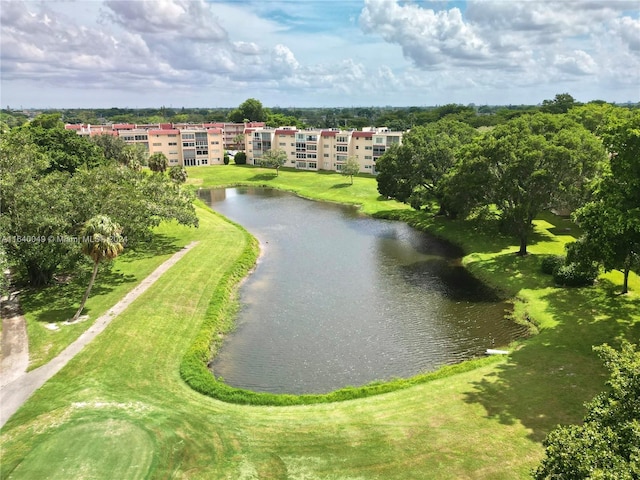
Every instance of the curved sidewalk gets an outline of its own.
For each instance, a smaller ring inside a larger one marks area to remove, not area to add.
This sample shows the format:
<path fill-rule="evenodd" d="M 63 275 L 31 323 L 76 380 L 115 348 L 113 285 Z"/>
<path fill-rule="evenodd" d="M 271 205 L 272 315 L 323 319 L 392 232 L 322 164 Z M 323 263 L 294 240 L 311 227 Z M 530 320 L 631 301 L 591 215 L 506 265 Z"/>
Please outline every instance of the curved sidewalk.
<path fill-rule="evenodd" d="M 152 285 L 173 265 L 199 242 L 192 242 L 183 248 L 162 264 L 114 306 L 96 320 L 84 333 L 57 356 L 46 364 L 29 372 L 25 372 L 19 375 L 14 372 L 2 372 L 2 376 L 11 375 L 13 379 L 6 383 L 0 379 L 0 429 L 29 397 L 49 379 L 59 371 L 79 352 L 100 333 L 104 330 L 109 323 Z"/>

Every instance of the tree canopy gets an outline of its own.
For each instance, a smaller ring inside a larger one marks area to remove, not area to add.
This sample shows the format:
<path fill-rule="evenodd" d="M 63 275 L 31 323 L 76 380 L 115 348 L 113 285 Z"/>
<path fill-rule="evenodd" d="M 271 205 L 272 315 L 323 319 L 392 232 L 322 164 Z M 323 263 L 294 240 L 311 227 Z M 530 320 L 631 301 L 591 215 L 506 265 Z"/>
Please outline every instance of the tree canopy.
<path fill-rule="evenodd" d="M 610 125 L 603 135 L 610 151 L 610 169 L 603 177 L 592 199 L 576 212 L 575 218 L 584 231 L 583 241 L 587 247 L 586 251 L 595 260 L 603 264 L 606 270 L 618 269 L 624 273 L 622 293 L 628 293 L 628 277 L 632 268 L 640 264 L 640 112 L 636 111 Z"/>
<path fill-rule="evenodd" d="M 273 149 L 265 152 L 259 160 L 260 165 L 264 167 L 273 168 L 276 170 L 276 177 L 279 173 L 279 168 L 283 166 L 287 159 L 287 155 L 285 151 L 277 149 Z"/>
<path fill-rule="evenodd" d="M 254 98 L 250 98 L 241 103 L 238 108 L 231 111 L 228 116 L 229 121 L 237 123 L 242 123 L 246 121 L 255 122 L 265 122 L 267 119 L 267 115 L 260 101 Z"/>
<path fill-rule="evenodd" d="M 189 191 L 177 189 L 172 181 L 164 175 L 151 175 L 115 162 L 105 160 L 99 147 L 73 132 L 71 137 L 64 136 L 56 137 L 60 142 L 51 153 L 33 140 L 33 132 L 23 127 L 15 127 L 10 130 L 4 129 L 0 142 L 0 203 L 2 210 L 0 217 L 0 232 L 9 264 L 15 270 L 17 277 L 34 286 L 44 285 L 51 281 L 56 273 L 73 271 L 82 257 L 78 240 L 81 227 L 89 219 L 100 214 L 108 216 L 121 227 L 129 245 L 152 238 L 151 229 L 163 220 L 173 219 L 185 225 L 197 225 L 198 221 L 192 204 L 193 196 Z M 82 148 L 97 149 L 99 161 L 77 164 L 73 169 L 59 168 L 59 159 L 71 166 L 59 153 L 67 150 L 66 139 L 74 148 L 78 141 L 86 143 Z"/>
<path fill-rule="evenodd" d="M 583 127 L 565 116 L 537 113 L 516 118 L 487 132 L 465 149 L 461 167 L 450 176 L 447 191 L 455 199 L 458 194 L 467 197 L 477 206 L 497 205 L 503 230 L 518 237 L 520 244 L 519 255 L 526 255 L 529 236 L 533 227 L 533 219 L 545 209 L 579 205 L 589 192 L 589 187 L 597 176 L 606 159 L 605 151 L 600 141 Z M 484 185 L 481 192 L 475 192 L 470 198 L 465 185 L 464 179 L 474 181 L 482 178 Z"/>
<path fill-rule="evenodd" d="M 637 480 L 640 476 L 640 352 L 629 342 L 623 340 L 620 351 L 606 345 L 595 347 L 610 373 L 608 383 L 609 390 L 598 395 L 587 406 L 587 412 L 582 425 L 560 426 L 553 430 L 544 441 L 545 457 L 533 476 L 538 480 L 569 479 Z"/>
<path fill-rule="evenodd" d="M 353 176 L 358 174 L 360 170 L 360 165 L 358 161 L 355 157 L 349 156 L 347 160 L 343 166 L 341 171 L 342 175 L 349 176 L 351 184 L 353 184 Z"/>
<path fill-rule="evenodd" d="M 462 146 L 471 142 L 478 133 L 475 129 L 461 122 L 450 119 L 442 119 L 432 124 L 416 127 L 403 136 L 402 145 L 393 145 L 376 163 L 378 190 L 380 194 L 409 204 L 418 210 L 433 201 L 439 202 L 441 213 L 447 213 L 441 180 L 454 166 L 459 151 Z"/>

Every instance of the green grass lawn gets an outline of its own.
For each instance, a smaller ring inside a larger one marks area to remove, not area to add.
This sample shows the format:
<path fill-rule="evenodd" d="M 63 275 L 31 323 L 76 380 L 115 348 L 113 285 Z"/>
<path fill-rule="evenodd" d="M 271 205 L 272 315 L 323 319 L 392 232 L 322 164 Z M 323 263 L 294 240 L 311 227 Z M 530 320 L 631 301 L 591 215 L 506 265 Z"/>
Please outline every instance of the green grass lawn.
<path fill-rule="evenodd" d="M 200 243 L 151 287 L 57 375 L 44 385 L 10 420 L 0 434 L 0 478 L 191 478 L 214 479 L 525 479 L 542 456 L 541 440 L 557 423 L 578 422 L 584 413 L 582 404 L 604 387 L 604 371 L 590 347 L 623 335 L 637 342 L 640 331 L 640 280 L 632 275 L 630 295 L 617 296 L 621 278 L 616 272 L 604 276 L 596 287 L 581 289 L 556 289 L 550 277 L 538 273 L 540 253 L 560 253 L 572 226 L 551 214 L 538 219 L 529 257 L 515 257 L 516 242 L 473 222 L 450 222 L 411 212 L 395 202 L 379 201 L 373 178 L 357 177 L 351 187 L 344 176 L 285 171 L 276 177 L 269 170 L 223 166 L 189 169 L 190 182 L 203 187 L 252 182 L 298 191 L 301 195 L 332 201 L 361 203 L 366 212 L 402 215 L 407 221 L 459 242 L 469 254 L 464 263 L 475 273 L 518 299 L 517 314 L 535 321 L 541 333 L 517 345 L 511 356 L 480 363 L 477 368 L 382 395 L 345 402 L 293 407 L 259 407 L 227 404 L 198 394 L 184 384 L 178 370 L 182 357 L 197 335 L 217 285 L 249 245 L 245 232 L 204 208 L 197 207 L 201 225 L 198 230 L 167 224 L 158 229 L 168 251 L 197 239 Z M 141 254 L 118 268 L 132 275 L 153 257 Z M 115 295 L 93 311 L 111 306 L 124 294 Z M 47 315 L 46 301 L 40 300 L 39 316 Z M 159 254 L 158 264 L 170 253 Z"/>

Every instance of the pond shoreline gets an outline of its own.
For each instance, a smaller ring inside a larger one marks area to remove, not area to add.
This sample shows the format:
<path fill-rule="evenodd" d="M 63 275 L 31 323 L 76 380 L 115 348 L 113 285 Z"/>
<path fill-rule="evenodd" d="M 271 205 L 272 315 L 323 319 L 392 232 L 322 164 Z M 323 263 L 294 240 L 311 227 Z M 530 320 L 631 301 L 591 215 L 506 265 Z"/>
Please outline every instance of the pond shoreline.
<path fill-rule="evenodd" d="M 286 405 L 324 403 L 359 398 L 393 391 L 460 372 L 471 370 L 501 359 L 492 356 L 475 358 L 451 365 L 446 365 L 435 370 L 405 378 L 397 378 L 387 381 L 376 381 L 357 387 L 346 387 L 326 393 L 308 394 L 266 393 L 233 387 L 214 377 L 207 367 L 213 360 L 226 334 L 235 328 L 234 319 L 239 307 L 237 295 L 241 284 L 255 267 L 257 261 L 263 253 L 254 237 L 238 224 L 215 212 L 226 220 L 242 229 L 245 235 L 253 239 L 254 246 L 249 246 L 245 253 L 256 248 L 250 268 L 245 267 L 245 272 L 235 283 L 227 301 L 228 305 L 222 308 L 229 313 L 222 323 L 227 326 L 223 331 L 211 324 L 203 330 L 210 330 L 208 354 L 205 359 L 204 349 L 201 348 L 199 366 L 205 368 L 195 368 L 193 361 L 193 352 L 186 355 L 181 372 L 186 382 L 199 392 L 232 403 L 268 405 Z M 300 197 L 321 202 L 324 200 L 304 196 Z M 504 291 L 488 283 L 491 288 L 499 292 Z M 257 187 L 257 186 L 244 184 L 239 186 Z M 451 240 L 445 238 L 444 240 L 455 245 Z M 240 263 L 246 264 L 245 257 Z M 286 190 L 297 195 L 296 191 Z M 227 291 L 229 285 L 222 287 Z M 511 345 L 512 348 L 521 340 Z M 393 221 L 398 218 L 388 218 Z M 436 234 L 439 239 L 443 237 Z M 207 206 L 207 210 L 213 211 Z M 214 294 L 214 298 L 220 298 Z M 205 340 L 199 335 L 199 339 Z"/>

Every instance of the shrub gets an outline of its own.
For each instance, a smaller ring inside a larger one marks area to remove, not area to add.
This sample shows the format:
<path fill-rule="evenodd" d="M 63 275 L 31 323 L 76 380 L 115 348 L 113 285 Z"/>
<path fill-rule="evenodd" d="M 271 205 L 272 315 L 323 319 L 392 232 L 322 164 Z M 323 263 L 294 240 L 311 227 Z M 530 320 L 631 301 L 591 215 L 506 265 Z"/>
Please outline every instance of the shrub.
<path fill-rule="evenodd" d="M 224 165 L 228 165 L 230 161 L 230 159 L 229 155 L 225 154 L 223 158 L 223 161 Z"/>
<path fill-rule="evenodd" d="M 243 152 L 237 152 L 234 157 L 234 161 L 236 165 L 245 165 L 246 163 L 246 154 Z"/>
<path fill-rule="evenodd" d="M 598 275 L 599 271 L 597 265 L 589 264 L 582 264 L 573 262 L 566 265 L 563 265 L 556 269 L 553 274 L 554 280 L 558 285 L 575 287 L 592 285 Z"/>
<path fill-rule="evenodd" d="M 541 264 L 541 272 L 545 274 L 551 275 L 555 274 L 556 270 L 565 264 L 565 257 L 557 255 L 549 255 L 544 257 L 543 258 Z"/>

